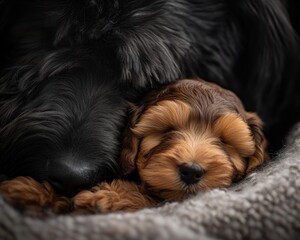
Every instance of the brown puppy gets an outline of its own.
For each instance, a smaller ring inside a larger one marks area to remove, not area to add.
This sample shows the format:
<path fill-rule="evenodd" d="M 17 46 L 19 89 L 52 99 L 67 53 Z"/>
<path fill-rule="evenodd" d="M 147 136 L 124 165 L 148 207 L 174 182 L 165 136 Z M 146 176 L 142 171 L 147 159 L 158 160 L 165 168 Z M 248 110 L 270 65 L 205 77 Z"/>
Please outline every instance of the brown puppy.
<path fill-rule="evenodd" d="M 165 200 L 180 200 L 192 194 L 210 189 L 230 186 L 232 182 L 240 179 L 246 174 L 252 171 L 267 159 L 266 143 L 262 130 L 262 120 L 254 113 L 246 112 L 241 102 L 235 94 L 214 84 L 199 80 L 182 80 L 151 93 L 142 100 L 139 105 L 133 106 L 130 120 L 124 135 L 123 148 L 121 155 L 121 163 L 125 176 L 137 170 L 140 177 L 141 183 L 139 184 L 116 180 L 111 184 L 101 184 L 90 191 L 83 191 L 74 198 L 75 209 L 93 212 L 105 212 L 123 210 L 133 210 L 145 207 L 154 206 L 157 202 Z"/>
<path fill-rule="evenodd" d="M 83 191 L 77 194 L 72 200 L 76 211 L 93 212 L 107 212 L 123 210 L 135 210 L 145 207 L 150 207 L 164 200 L 180 200 L 192 194 L 214 188 L 227 187 L 234 181 L 238 180 L 248 173 L 252 171 L 267 159 L 266 144 L 262 131 L 262 122 L 255 113 L 246 112 L 237 96 L 231 92 L 211 83 L 200 80 L 181 80 L 176 83 L 168 85 L 150 93 L 137 105 L 133 106 L 128 125 L 124 133 L 123 146 L 120 160 L 125 176 L 137 171 L 140 178 L 140 183 L 121 180 L 115 180 L 111 184 L 103 183 L 94 187 L 89 191 Z M 58 213 L 70 208 L 70 200 L 55 196 L 53 191 L 46 183 L 40 184 L 29 178 L 18 178 L 1 184 L 0 191 L 9 199 L 24 206 L 52 207 Z"/>

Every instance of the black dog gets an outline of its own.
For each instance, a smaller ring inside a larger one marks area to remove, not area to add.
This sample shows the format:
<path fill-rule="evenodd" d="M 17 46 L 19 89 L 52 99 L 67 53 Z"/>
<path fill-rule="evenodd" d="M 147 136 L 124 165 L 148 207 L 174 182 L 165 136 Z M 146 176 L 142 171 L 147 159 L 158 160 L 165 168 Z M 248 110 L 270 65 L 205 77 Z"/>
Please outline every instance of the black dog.
<path fill-rule="evenodd" d="M 24 69 L 16 68 L 17 73 L 11 75 L 13 68 L 8 74 L 2 78 L 1 93 L 1 128 L 0 132 L 1 172 L 10 177 L 15 176 L 29 175 L 39 180 L 48 180 L 60 194 L 70 195 L 83 188 L 91 187 L 94 183 L 99 181 L 110 180 L 118 175 L 117 155 L 119 148 L 121 125 L 124 121 L 126 106 L 124 101 L 115 85 L 114 80 L 107 72 L 108 66 L 104 63 L 98 67 L 98 63 L 93 66 L 94 59 L 82 59 L 83 52 L 79 54 L 64 50 L 62 51 L 55 51 L 52 55 L 48 55 L 46 60 L 39 66 L 24 66 Z M 38 69 L 43 69 L 42 75 L 46 73 L 47 77 L 39 76 Z M 72 58 L 68 62 L 64 61 L 68 58 Z M 16 74 L 20 77 L 15 79 Z"/>
<path fill-rule="evenodd" d="M 235 91 L 243 101 L 248 111 L 256 111 L 262 118 L 266 125 L 266 134 L 273 149 L 279 149 L 287 131 L 300 117 L 298 95 L 300 89 L 294 66 L 298 53 L 296 38 L 284 7 L 279 0 L 266 1 L 262 0 L 112 0 L 88 0 L 84 1 L 62 0 L 3 0 L 0 6 L 0 43 L 2 76 L 0 80 L 0 173 L 10 177 L 21 175 L 29 175 L 39 180 L 49 180 L 59 192 L 71 194 L 98 181 L 108 180 L 118 173 L 117 159 L 122 128 L 125 122 L 126 102 L 136 100 L 148 90 L 178 79 L 198 76 Z"/>

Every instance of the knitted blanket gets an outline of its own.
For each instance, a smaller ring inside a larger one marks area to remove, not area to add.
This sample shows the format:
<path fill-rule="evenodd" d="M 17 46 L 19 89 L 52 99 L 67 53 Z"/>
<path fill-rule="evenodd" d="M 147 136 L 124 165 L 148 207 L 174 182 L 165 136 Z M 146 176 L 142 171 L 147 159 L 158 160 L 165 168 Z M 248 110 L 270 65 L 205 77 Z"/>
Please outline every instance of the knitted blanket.
<path fill-rule="evenodd" d="M 152 209 L 146 209 L 132 213 L 116 213 L 104 215 L 59 215 L 35 216 L 18 212 L 0 198 L 0 240 L 20 239 L 25 240 L 33 239 L 48 240 L 58 239 L 71 240 L 116 239 L 225 239 L 290 239 L 300 239 L 300 124 L 289 135 L 288 144 L 276 158 L 241 182 L 227 189 L 219 189 L 197 195 L 179 203 L 167 203 Z"/>

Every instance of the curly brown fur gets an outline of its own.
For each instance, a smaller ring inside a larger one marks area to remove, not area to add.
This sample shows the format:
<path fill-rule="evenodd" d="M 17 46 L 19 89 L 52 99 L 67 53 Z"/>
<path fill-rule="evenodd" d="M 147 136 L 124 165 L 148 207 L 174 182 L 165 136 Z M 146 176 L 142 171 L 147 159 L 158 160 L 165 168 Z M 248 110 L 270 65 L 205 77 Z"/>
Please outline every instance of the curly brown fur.
<path fill-rule="evenodd" d="M 29 177 L 18 177 L 11 180 L 2 182 L 0 185 L 0 192 L 2 196 L 17 207 L 24 208 L 32 208 L 38 210 L 45 208 L 50 208 L 56 213 L 62 213 L 69 212 L 72 208 L 72 204 L 69 198 L 57 196 L 57 195 L 49 183 L 46 182 L 40 183 Z"/>
<path fill-rule="evenodd" d="M 106 183 L 102 183 L 97 186 L 93 187 L 90 191 L 87 190 L 80 192 L 73 198 L 75 211 L 79 212 L 102 213 L 112 212 L 125 210 L 126 211 L 132 211 L 147 207 L 151 207 L 155 206 L 158 202 L 156 198 L 152 197 L 148 194 L 147 190 L 144 185 L 137 184 L 133 182 L 130 182 L 122 180 L 115 180 L 110 184 Z"/>
<path fill-rule="evenodd" d="M 65 197 L 61 197 L 57 195 L 49 183 L 46 182 L 40 183 L 29 177 L 17 177 L 17 178 L 4 182 L 0 184 L 0 192 L 6 200 L 18 208 L 23 209 L 32 209 L 40 212 L 45 209 L 49 209 L 56 213 L 67 213 L 73 211 L 80 213 L 104 213 L 124 210 L 129 211 L 137 210 L 142 208 L 154 206 L 158 201 L 154 198 L 148 195 L 146 188 L 142 185 L 131 182 L 120 180 L 115 180 L 111 183 L 101 183 L 89 190 L 82 191 L 76 195 L 73 199 Z"/>

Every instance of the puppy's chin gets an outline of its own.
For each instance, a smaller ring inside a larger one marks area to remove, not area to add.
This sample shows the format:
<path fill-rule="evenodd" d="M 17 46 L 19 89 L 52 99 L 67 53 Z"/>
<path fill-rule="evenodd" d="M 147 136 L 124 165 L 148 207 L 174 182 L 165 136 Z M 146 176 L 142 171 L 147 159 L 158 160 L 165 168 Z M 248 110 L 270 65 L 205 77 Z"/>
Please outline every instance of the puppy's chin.
<path fill-rule="evenodd" d="M 139 155 L 137 163 L 138 170 L 142 181 L 146 184 L 150 191 L 159 197 L 168 200 L 180 200 L 188 196 L 211 189 L 216 188 L 229 187 L 233 181 L 235 174 L 235 169 L 231 160 L 219 144 L 217 144 L 217 138 L 207 136 L 205 134 L 201 137 L 186 133 L 180 133 L 181 139 L 177 138 L 175 143 L 173 138 L 170 142 L 166 141 L 157 146 L 157 152 L 153 149 L 153 154 L 147 156 Z M 198 181 L 188 183 L 183 180 L 181 171 L 180 170 L 181 166 L 193 166 L 191 165 L 197 166 L 197 168 L 201 169 L 201 175 Z"/>

